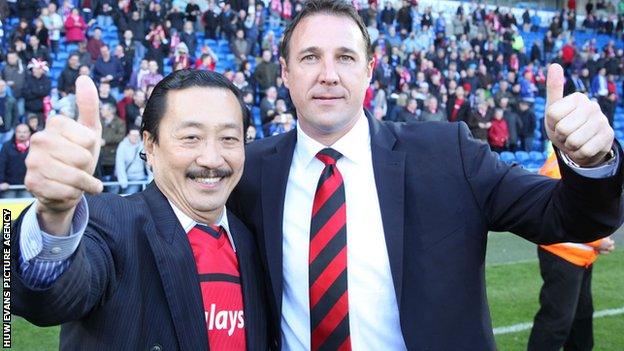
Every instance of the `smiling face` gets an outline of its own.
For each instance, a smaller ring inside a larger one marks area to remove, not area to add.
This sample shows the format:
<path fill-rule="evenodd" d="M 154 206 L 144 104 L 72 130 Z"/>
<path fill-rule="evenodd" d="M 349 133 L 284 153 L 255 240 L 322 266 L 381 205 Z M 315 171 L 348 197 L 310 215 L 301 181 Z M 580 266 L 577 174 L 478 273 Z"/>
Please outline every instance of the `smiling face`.
<path fill-rule="evenodd" d="M 288 63 L 281 59 L 284 83 L 288 87 L 299 118 L 299 124 L 305 133 L 325 145 L 331 145 L 350 130 L 363 112 L 363 100 L 371 78 L 373 69 L 373 60 L 368 61 L 363 37 L 356 23 L 348 17 L 323 14 L 315 14 L 301 20 L 293 32 L 289 47 Z"/>
<path fill-rule="evenodd" d="M 144 131 L 145 148 L 149 163 L 153 170 L 155 181 L 162 193 L 182 211 L 198 222 L 210 224 L 216 222 L 222 212 L 225 202 L 242 175 L 244 156 L 243 118 L 241 108 L 233 93 L 224 89 L 199 87 L 168 91 L 166 98 L 166 111 L 160 123 L 157 143 Z"/>

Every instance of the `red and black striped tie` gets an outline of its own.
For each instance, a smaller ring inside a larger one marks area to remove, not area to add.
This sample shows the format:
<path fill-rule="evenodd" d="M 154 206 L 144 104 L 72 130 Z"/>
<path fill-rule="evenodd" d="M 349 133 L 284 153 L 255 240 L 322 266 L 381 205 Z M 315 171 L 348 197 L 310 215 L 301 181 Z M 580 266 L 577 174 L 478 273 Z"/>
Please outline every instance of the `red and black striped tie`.
<path fill-rule="evenodd" d="M 351 350 L 349 327 L 348 295 L 347 284 L 347 241 L 345 193 L 343 179 L 336 165 L 337 160 L 342 156 L 338 151 L 326 147 L 315 156 L 325 164 L 318 183 L 313 204 L 310 234 L 309 265 L 311 342 L 311 350 Z"/>

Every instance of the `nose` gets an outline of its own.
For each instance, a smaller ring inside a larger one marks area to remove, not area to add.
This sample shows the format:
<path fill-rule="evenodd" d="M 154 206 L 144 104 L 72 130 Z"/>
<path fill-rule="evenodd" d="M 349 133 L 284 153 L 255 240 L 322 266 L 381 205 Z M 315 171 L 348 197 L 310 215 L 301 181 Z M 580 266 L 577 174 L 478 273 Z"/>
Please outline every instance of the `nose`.
<path fill-rule="evenodd" d="M 338 84 L 340 78 L 339 78 L 335 63 L 333 58 L 328 58 L 323 61 L 322 66 L 322 70 L 319 75 L 319 84 L 325 85 L 334 86 Z"/>
<path fill-rule="evenodd" d="M 224 164 L 224 159 L 222 153 L 222 149 L 218 141 L 213 138 L 208 138 L 205 142 L 199 149 L 199 153 L 196 159 L 196 163 L 200 166 L 210 169 L 215 169 L 220 167 Z"/>

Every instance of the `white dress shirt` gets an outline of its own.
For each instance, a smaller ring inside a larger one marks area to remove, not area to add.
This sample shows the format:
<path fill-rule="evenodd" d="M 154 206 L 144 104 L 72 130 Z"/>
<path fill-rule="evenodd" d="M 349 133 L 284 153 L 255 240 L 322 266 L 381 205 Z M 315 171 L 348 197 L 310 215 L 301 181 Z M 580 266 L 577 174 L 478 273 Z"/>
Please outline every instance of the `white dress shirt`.
<path fill-rule="evenodd" d="M 368 121 L 362 114 L 354 127 L 331 147 L 344 156 L 337 161 L 337 167 L 343 176 L 345 189 L 347 221 L 347 256 L 350 334 L 352 350 L 406 350 L 400 326 L 398 308 L 390 267 L 373 169 Z M 312 207 L 317 184 L 325 164 L 314 156 L 325 147 L 305 134 L 298 125 L 297 130 L 297 140 L 287 184 L 283 217 L 283 276 L 284 280 L 281 321 L 283 350 L 310 350 L 310 327 L 308 269 L 309 241 Z"/>

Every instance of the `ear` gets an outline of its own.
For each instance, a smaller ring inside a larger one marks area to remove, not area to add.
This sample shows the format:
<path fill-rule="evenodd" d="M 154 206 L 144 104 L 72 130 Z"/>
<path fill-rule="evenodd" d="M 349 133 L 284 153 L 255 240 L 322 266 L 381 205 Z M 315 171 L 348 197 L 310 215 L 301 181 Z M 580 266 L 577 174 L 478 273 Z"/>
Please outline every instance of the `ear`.
<path fill-rule="evenodd" d="M 367 64 L 366 71 L 367 69 L 367 76 L 371 81 L 373 73 L 375 65 L 375 62 L 376 60 L 374 56 Z"/>
<path fill-rule="evenodd" d="M 153 154 L 155 141 L 151 134 L 147 131 L 143 131 L 143 139 L 144 149 L 147 159 L 147 163 L 151 168 L 152 166 Z"/>
<path fill-rule="evenodd" d="M 280 56 L 279 60 L 281 68 L 281 74 L 284 84 L 287 88 L 291 88 L 289 86 L 288 73 L 288 69 L 287 64 L 284 58 Z"/>

